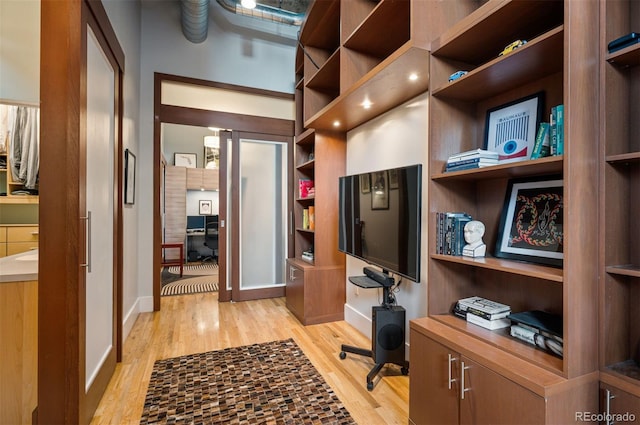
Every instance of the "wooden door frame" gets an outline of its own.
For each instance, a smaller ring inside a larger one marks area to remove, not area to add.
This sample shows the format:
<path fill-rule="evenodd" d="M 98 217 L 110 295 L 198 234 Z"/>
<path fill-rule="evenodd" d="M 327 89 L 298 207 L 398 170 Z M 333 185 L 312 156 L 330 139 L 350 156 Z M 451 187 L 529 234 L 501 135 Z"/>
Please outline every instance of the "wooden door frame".
<path fill-rule="evenodd" d="M 176 82 L 205 87 L 211 87 L 283 99 L 294 100 L 293 94 L 272 91 L 204 80 L 160 73 L 154 73 L 154 129 L 153 140 L 154 146 L 153 167 L 154 171 L 153 228 L 153 307 L 154 311 L 160 311 L 161 289 L 161 258 L 162 226 L 160 205 L 161 197 L 162 161 L 161 138 L 161 124 L 165 123 L 209 127 L 214 127 L 279 136 L 294 136 L 294 120 L 288 120 L 200 109 L 162 104 L 162 82 Z M 221 301 L 226 301 L 223 290 Z M 220 245 L 228 239 L 219 239 Z M 224 184 L 222 178 L 219 184 Z"/>
<path fill-rule="evenodd" d="M 84 286 L 84 268 L 80 265 L 85 262 L 85 223 L 81 218 L 85 213 L 86 125 L 86 98 L 87 26 L 91 27 L 103 49 L 107 52 L 115 73 L 114 194 L 113 260 L 114 292 L 114 364 L 122 358 L 122 283 L 123 275 L 122 172 L 122 139 L 124 54 L 100 0 L 41 0 L 41 51 L 40 55 L 41 143 L 39 218 L 40 231 L 38 281 L 38 406 L 34 415 L 34 423 L 89 423 L 102 394 L 85 394 L 84 346 L 86 342 L 85 325 L 86 292 Z M 110 377 L 100 373 L 94 382 L 106 385 Z"/>

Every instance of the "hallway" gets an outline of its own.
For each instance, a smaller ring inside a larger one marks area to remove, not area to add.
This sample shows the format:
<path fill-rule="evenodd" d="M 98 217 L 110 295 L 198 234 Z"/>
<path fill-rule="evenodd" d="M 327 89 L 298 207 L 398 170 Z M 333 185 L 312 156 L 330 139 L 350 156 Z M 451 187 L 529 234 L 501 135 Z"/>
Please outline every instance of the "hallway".
<path fill-rule="evenodd" d="M 151 372 L 155 360 L 256 343 L 293 338 L 341 400 L 358 424 L 407 424 L 408 417 L 409 378 L 401 375 L 399 368 L 392 366 L 384 368 L 373 392 L 367 391 L 365 377 L 372 365 L 371 360 L 350 355 L 344 360 L 339 359 L 340 344 L 344 343 L 366 347 L 371 343 L 345 321 L 303 327 L 286 308 L 284 298 L 232 303 L 217 303 L 217 292 L 191 295 L 162 297 L 162 310 L 158 313 L 144 313 L 139 316 L 124 346 L 123 361 L 119 363 L 91 424 L 139 424 Z"/>

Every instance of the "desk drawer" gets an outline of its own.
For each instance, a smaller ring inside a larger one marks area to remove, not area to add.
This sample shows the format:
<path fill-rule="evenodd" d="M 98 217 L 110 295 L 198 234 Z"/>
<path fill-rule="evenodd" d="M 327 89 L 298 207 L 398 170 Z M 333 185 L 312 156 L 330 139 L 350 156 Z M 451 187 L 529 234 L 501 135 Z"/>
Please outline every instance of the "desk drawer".
<path fill-rule="evenodd" d="M 14 242 L 36 242 L 36 246 L 39 239 L 39 235 L 38 234 L 39 230 L 39 226 L 18 226 L 14 227 L 7 227 L 7 242 L 11 243 Z"/>

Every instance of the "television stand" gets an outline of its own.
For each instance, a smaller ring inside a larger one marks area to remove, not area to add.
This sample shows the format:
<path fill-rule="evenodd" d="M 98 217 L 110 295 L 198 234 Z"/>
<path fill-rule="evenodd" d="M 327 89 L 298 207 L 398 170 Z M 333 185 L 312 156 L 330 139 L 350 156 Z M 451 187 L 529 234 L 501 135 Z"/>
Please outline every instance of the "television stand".
<path fill-rule="evenodd" d="M 340 359 L 346 359 L 346 352 L 372 358 L 375 364 L 366 377 L 367 390 L 371 391 L 374 387 L 373 380 L 387 363 L 392 363 L 400 366 L 402 375 L 409 375 L 409 362 L 405 360 L 405 317 L 406 313 L 403 307 L 394 305 L 394 299 L 390 289 L 394 282 L 392 278 L 385 274 L 386 278 L 373 280 L 370 276 L 369 269 L 365 268 L 365 276 L 349 277 L 349 281 L 359 287 L 366 288 L 383 288 L 383 305 L 372 307 L 372 349 L 367 349 L 341 344 Z M 382 280 L 382 283 L 377 280 Z"/>

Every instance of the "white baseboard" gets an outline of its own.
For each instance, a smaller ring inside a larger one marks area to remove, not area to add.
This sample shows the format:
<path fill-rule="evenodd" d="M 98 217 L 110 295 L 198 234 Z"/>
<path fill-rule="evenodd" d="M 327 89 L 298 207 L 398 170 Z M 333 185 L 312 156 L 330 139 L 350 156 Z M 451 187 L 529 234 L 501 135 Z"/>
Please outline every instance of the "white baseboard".
<path fill-rule="evenodd" d="M 372 321 L 370 317 L 364 315 L 360 312 L 351 306 L 346 302 L 344 308 L 344 313 L 345 321 L 354 327 L 364 335 L 371 340 L 371 333 Z"/>
<path fill-rule="evenodd" d="M 136 301 L 126 314 L 123 320 L 123 336 L 122 340 L 125 341 L 133 327 L 137 318 L 140 313 L 153 311 L 153 297 L 139 297 Z"/>

